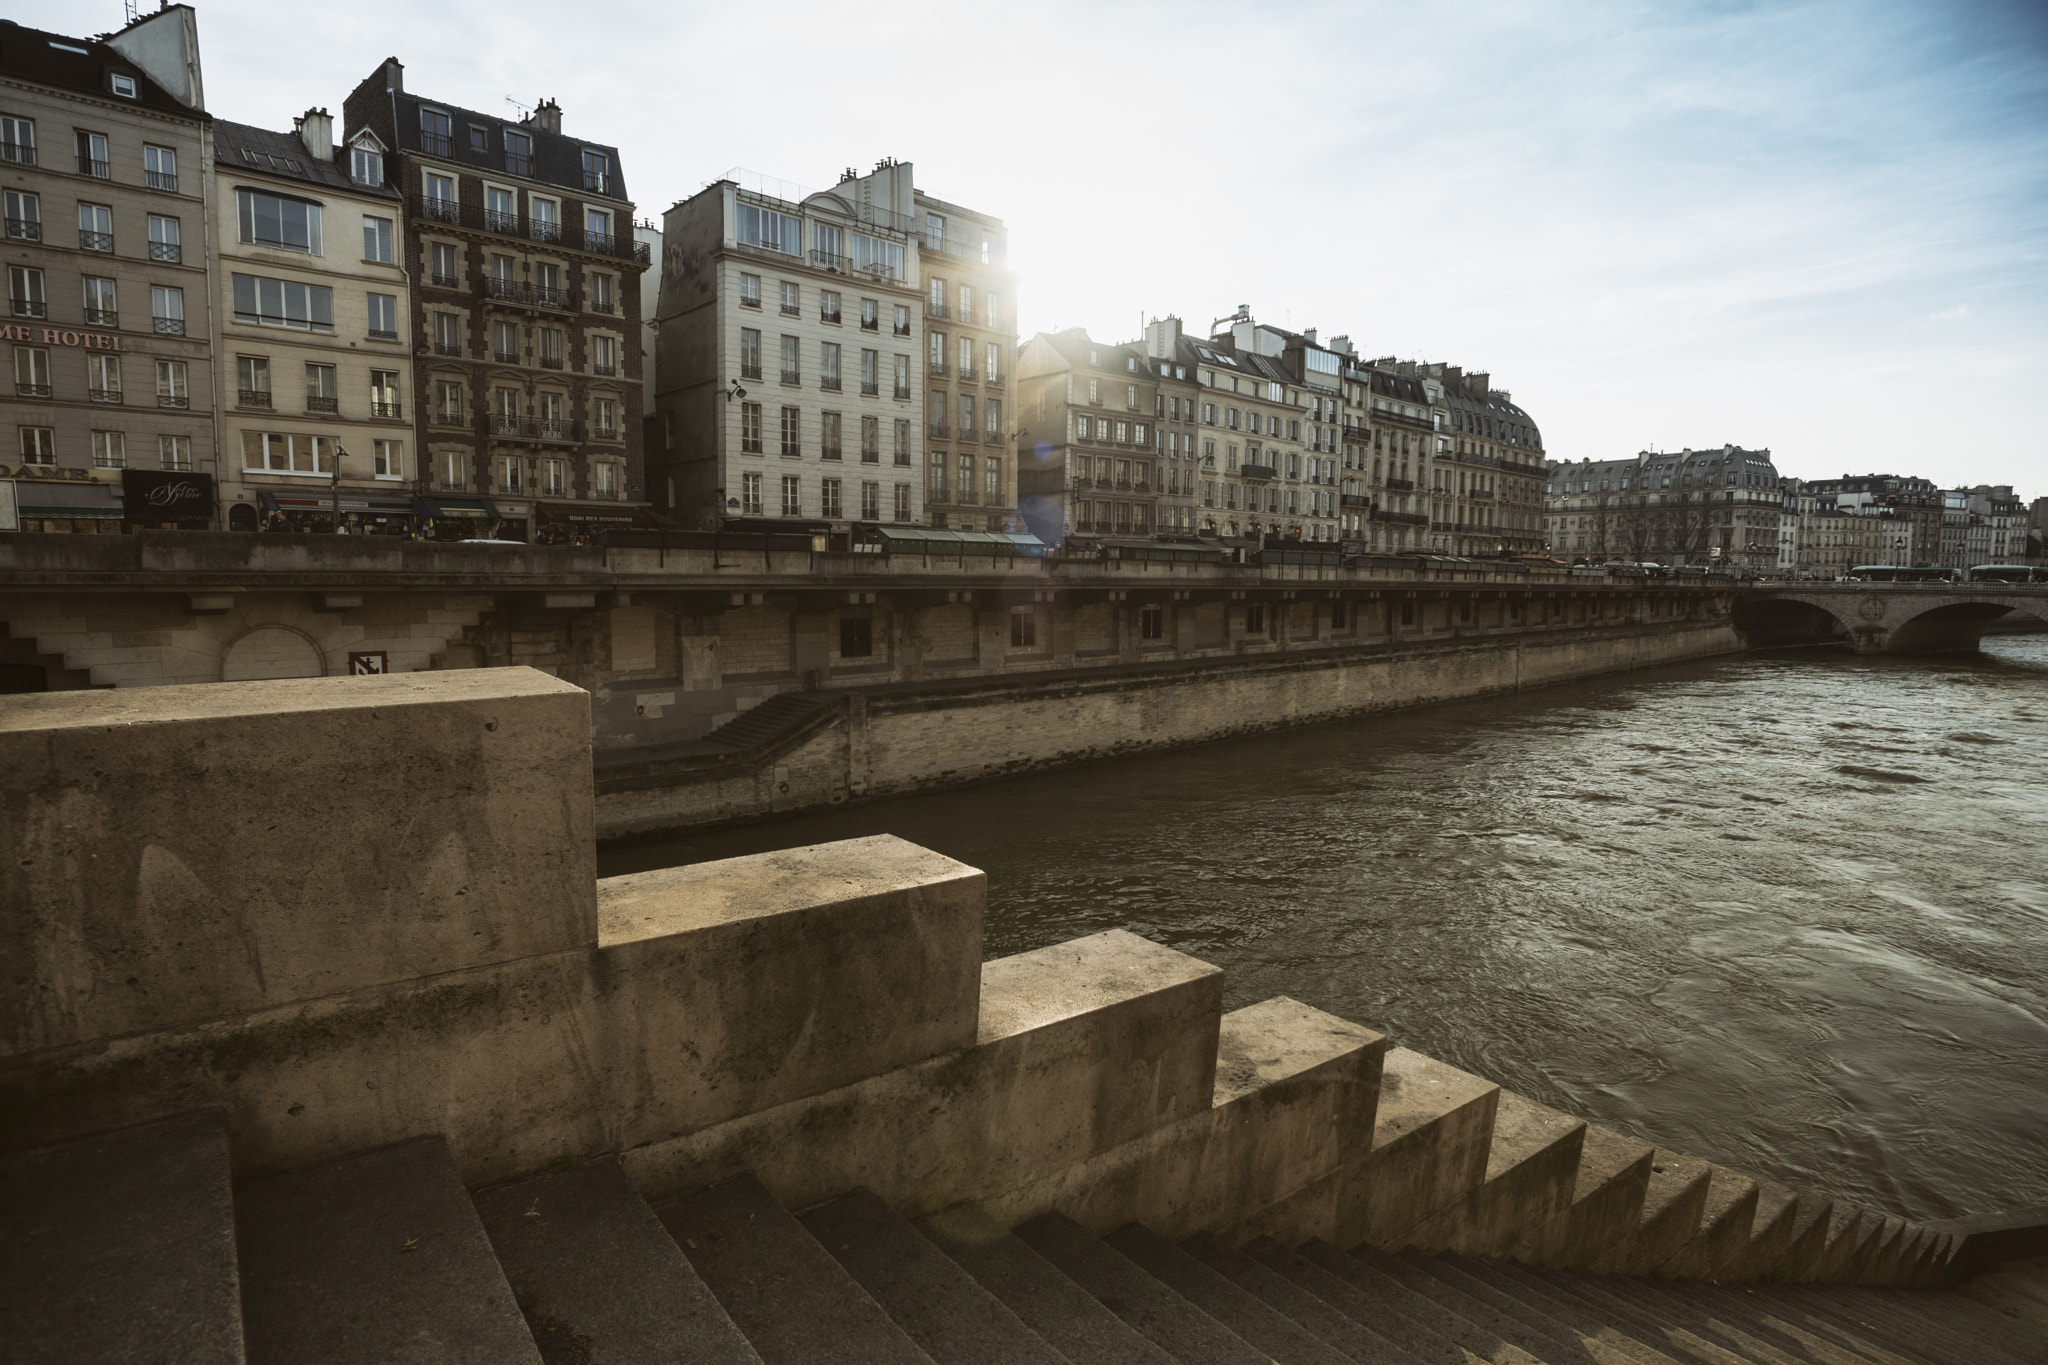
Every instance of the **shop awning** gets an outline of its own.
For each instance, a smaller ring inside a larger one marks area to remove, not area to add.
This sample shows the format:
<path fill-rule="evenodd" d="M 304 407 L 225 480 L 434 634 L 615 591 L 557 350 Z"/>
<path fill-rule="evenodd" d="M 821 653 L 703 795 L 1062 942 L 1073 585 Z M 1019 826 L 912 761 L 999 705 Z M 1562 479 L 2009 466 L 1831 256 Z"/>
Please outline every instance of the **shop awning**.
<path fill-rule="evenodd" d="M 57 506 L 24 504 L 18 507 L 18 515 L 22 517 L 57 518 L 99 518 L 122 519 L 127 515 L 122 507 L 90 506 Z"/>
<path fill-rule="evenodd" d="M 332 493 L 320 494 L 304 491 L 257 490 L 260 504 L 271 510 L 306 512 L 332 513 L 336 501 Z M 389 515 L 415 515 L 417 510 L 412 499 L 369 496 L 344 489 L 339 499 L 341 511 Z"/>
<path fill-rule="evenodd" d="M 125 514 L 117 486 L 95 483 L 22 480 L 16 483 L 16 494 L 20 501 L 19 515 L 26 517 L 122 518 Z"/>
<path fill-rule="evenodd" d="M 436 518 L 443 517 L 457 517 L 499 520 L 501 516 L 494 504 L 487 499 L 422 498 L 415 500 L 415 506 L 420 515 Z"/>
<path fill-rule="evenodd" d="M 1018 533 L 944 530 L 932 528 L 883 526 L 874 529 L 893 548 L 930 554 L 1009 555 L 1044 551 L 1045 546 L 1035 536 Z"/>

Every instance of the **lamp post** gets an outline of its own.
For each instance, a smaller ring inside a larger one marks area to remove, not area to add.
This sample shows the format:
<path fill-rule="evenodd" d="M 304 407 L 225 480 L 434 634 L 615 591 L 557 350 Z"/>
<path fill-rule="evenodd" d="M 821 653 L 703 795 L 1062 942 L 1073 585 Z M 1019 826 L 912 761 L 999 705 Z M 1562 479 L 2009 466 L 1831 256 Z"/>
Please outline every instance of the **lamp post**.
<path fill-rule="evenodd" d="M 337 441 L 335 447 L 333 459 L 332 488 L 332 530 L 334 534 L 342 534 L 339 498 L 341 475 L 341 462 L 346 456 L 345 448 Z"/>

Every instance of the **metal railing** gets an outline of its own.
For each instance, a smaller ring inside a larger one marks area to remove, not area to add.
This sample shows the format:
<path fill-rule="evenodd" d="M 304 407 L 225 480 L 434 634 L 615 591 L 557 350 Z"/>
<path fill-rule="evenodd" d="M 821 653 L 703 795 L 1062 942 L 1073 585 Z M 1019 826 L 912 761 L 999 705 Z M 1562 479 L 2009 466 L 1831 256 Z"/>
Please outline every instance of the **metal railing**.
<path fill-rule="evenodd" d="M 926 316 L 943 320 L 950 316 L 948 307 L 945 303 L 926 300 L 925 306 Z"/>
<path fill-rule="evenodd" d="M 538 365 L 543 368 L 559 370 L 565 368 L 564 358 L 559 355 L 543 354 L 538 357 Z"/>
<path fill-rule="evenodd" d="M 148 254 L 152 260 L 173 263 L 182 263 L 181 245 L 177 243 L 170 243 L 151 241 Z"/>
<path fill-rule="evenodd" d="M 29 241 L 42 241 L 42 227 L 39 220 L 8 218 L 5 221 L 5 233 L 8 238 Z"/>
<path fill-rule="evenodd" d="M 812 264 L 826 269 L 850 273 L 852 265 L 850 258 L 834 253 L 813 249 L 810 254 Z"/>
<path fill-rule="evenodd" d="M 614 377 L 618 373 L 616 364 L 593 362 L 590 368 L 593 375 L 605 377 Z"/>
<path fill-rule="evenodd" d="M 779 305 L 779 312 L 785 316 L 801 316 L 801 311 L 800 305 L 795 303 L 784 303 Z"/>
<path fill-rule="evenodd" d="M 238 406 L 269 409 L 273 406 L 271 391 L 265 390 L 238 389 L 237 394 Z"/>
<path fill-rule="evenodd" d="M 502 364 L 516 364 L 521 363 L 522 357 L 519 351 L 507 351 L 500 349 L 494 349 L 493 354 L 495 361 Z"/>
<path fill-rule="evenodd" d="M 40 384 L 16 382 L 16 391 L 18 396 L 26 398 L 50 398 L 54 392 L 50 384 Z"/>
<path fill-rule="evenodd" d="M 110 167 L 109 162 L 80 155 L 77 159 L 78 173 L 96 178 L 110 178 Z"/>
<path fill-rule="evenodd" d="M 860 391 L 863 396 L 879 396 L 879 383 L 874 381 L 862 381 Z"/>
<path fill-rule="evenodd" d="M 594 426 L 591 435 L 593 439 L 610 441 L 619 439 L 619 429 L 612 426 Z"/>
<path fill-rule="evenodd" d="M 390 341 L 398 341 L 398 333 L 394 330 L 389 330 L 373 328 L 369 328 L 366 335 L 371 339 Z"/>
<path fill-rule="evenodd" d="M 841 392 L 841 379 L 837 376 L 829 376 L 821 377 L 820 384 L 821 390 L 832 392 Z"/>
<path fill-rule="evenodd" d="M 89 324 L 113 327 L 119 327 L 117 310 L 107 309 L 85 308 L 83 312 L 83 320 Z"/>
<path fill-rule="evenodd" d="M 1389 477 L 1385 481 L 1385 486 L 1389 491 L 1404 492 L 1413 491 L 1415 487 L 1413 480 Z"/>
<path fill-rule="evenodd" d="M 114 239 L 112 234 L 89 231 L 81 229 L 79 233 L 80 248 L 84 250 L 109 253 L 114 252 Z"/>
<path fill-rule="evenodd" d="M 153 332 L 166 335 L 184 335 L 186 330 L 184 318 L 160 317 L 152 317 Z"/>
<path fill-rule="evenodd" d="M 189 395 L 159 393 L 156 397 L 156 405 L 161 408 L 189 409 L 190 405 Z"/>
<path fill-rule="evenodd" d="M 434 353 L 443 356 L 460 358 L 464 353 L 464 349 L 460 344 L 438 341 L 433 344 Z"/>
<path fill-rule="evenodd" d="M 762 369 L 759 363 L 750 365 L 742 363 L 740 370 L 740 376 L 743 380 L 747 379 L 760 380 L 762 376 Z"/>
<path fill-rule="evenodd" d="M 934 376 L 944 377 L 950 374 L 948 363 L 941 361 L 935 361 L 929 363 L 929 373 Z"/>
<path fill-rule="evenodd" d="M 533 219 L 521 215 L 486 209 L 473 203 L 415 195 L 409 197 L 414 215 L 420 219 L 562 244 L 587 252 L 647 264 L 651 261 L 649 245 L 616 235 L 585 230 L 580 233 L 567 230 L 558 221 Z"/>
<path fill-rule="evenodd" d="M 442 408 L 433 411 L 430 420 L 432 425 L 441 426 L 460 427 L 468 425 L 462 410 Z"/>
<path fill-rule="evenodd" d="M 933 422 L 928 425 L 928 434 L 935 438 L 946 439 L 950 438 L 950 430 L 945 422 Z"/>
<path fill-rule="evenodd" d="M 786 368 L 780 371 L 780 382 L 786 385 L 799 385 L 801 381 L 800 371 Z"/>
<path fill-rule="evenodd" d="M 450 156 L 452 149 L 451 138 L 423 131 L 419 134 L 421 150 L 425 153 L 440 156 Z"/>
<path fill-rule="evenodd" d="M 589 299 L 584 306 L 590 311 L 609 316 L 615 312 L 615 306 L 610 300 Z"/>
<path fill-rule="evenodd" d="M 397 419 L 402 417 L 402 405 L 396 402 L 388 403 L 372 402 L 371 407 L 371 416 L 375 418 Z"/>
<path fill-rule="evenodd" d="M 907 400 L 910 396 L 910 388 L 906 385 L 898 385 L 893 387 L 893 397 L 898 400 Z"/>
<path fill-rule="evenodd" d="M 313 395 L 309 394 L 306 400 L 306 412 L 311 413 L 338 413 L 338 398 L 331 396 Z"/>
<path fill-rule="evenodd" d="M 18 298 L 10 298 L 10 311 L 12 316 L 21 317 L 48 318 L 46 301 Z"/>
<path fill-rule="evenodd" d="M 974 428 L 964 425 L 959 429 L 957 440 L 962 443 L 978 443 L 978 437 Z"/>
<path fill-rule="evenodd" d="M 970 365 L 962 365 L 958 372 L 958 378 L 963 382 L 972 382 L 976 379 L 977 371 Z"/>
<path fill-rule="evenodd" d="M 147 189 L 176 193 L 178 189 L 178 178 L 176 174 L 156 171 L 145 171 Z"/>
<path fill-rule="evenodd" d="M 0 161 L 29 166 L 38 165 L 37 150 L 34 146 L 10 142 L 0 144 Z"/>

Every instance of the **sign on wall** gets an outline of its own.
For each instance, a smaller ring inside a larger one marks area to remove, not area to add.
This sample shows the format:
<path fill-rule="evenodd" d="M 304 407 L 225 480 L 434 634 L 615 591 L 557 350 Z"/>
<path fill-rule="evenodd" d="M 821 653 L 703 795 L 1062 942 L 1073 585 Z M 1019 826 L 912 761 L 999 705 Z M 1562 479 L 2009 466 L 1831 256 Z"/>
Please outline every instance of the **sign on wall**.
<path fill-rule="evenodd" d="M 124 507 L 129 520 L 210 521 L 214 514 L 214 491 L 212 475 L 185 472 L 127 469 L 122 476 Z"/>
<path fill-rule="evenodd" d="M 382 675 L 388 673 L 388 652 L 381 650 L 375 651 L 349 651 L 348 656 L 348 673 L 352 676 L 363 676 Z"/>

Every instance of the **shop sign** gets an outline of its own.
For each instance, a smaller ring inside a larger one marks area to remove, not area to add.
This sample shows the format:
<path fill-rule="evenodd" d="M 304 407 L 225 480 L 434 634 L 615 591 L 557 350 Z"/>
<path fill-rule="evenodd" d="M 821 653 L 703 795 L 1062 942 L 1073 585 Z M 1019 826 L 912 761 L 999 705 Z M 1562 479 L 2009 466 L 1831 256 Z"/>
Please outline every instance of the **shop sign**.
<path fill-rule="evenodd" d="M 117 351 L 124 350 L 120 335 L 76 331 L 21 325 L 0 326 L 0 341 L 30 342 L 43 345 L 57 345 Z"/>
<path fill-rule="evenodd" d="M 0 478 L 13 478 L 29 480 L 83 482 L 113 482 L 113 471 L 97 471 L 87 468 L 24 464 L 15 466 L 0 464 Z"/>
<path fill-rule="evenodd" d="M 208 474 L 130 469 L 123 471 L 123 502 L 130 520 L 209 521 L 214 513 L 213 477 Z"/>

